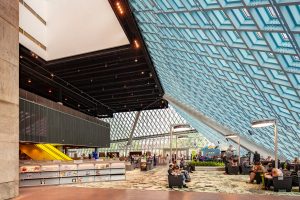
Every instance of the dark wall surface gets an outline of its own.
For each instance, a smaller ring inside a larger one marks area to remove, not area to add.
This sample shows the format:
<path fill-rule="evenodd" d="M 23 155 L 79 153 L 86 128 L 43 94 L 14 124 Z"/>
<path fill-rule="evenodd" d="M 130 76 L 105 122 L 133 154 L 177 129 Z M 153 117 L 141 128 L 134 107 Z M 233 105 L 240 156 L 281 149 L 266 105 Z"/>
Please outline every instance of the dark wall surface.
<path fill-rule="evenodd" d="M 91 121 L 83 118 L 59 111 L 52 108 L 47 107 L 37 103 L 20 98 L 20 141 L 33 142 L 50 143 L 54 143 L 72 145 L 78 145 L 96 147 L 109 147 L 110 143 L 110 125 L 100 120 L 95 120 Z"/>

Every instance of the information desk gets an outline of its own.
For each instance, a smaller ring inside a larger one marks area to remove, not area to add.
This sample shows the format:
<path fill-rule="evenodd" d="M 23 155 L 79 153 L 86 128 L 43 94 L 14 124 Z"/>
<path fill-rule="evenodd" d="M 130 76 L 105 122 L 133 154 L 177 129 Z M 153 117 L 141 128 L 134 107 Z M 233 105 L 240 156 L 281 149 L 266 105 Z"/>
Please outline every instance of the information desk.
<path fill-rule="evenodd" d="M 31 186 L 53 185 L 66 184 L 83 183 L 99 181 L 109 181 L 124 180 L 126 179 L 125 172 L 125 163 L 120 161 L 94 161 L 95 162 L 72 163 L 74 162 L 50 163 L 28 163 L 24 164 L 20 163 L 20 187 Z"/>

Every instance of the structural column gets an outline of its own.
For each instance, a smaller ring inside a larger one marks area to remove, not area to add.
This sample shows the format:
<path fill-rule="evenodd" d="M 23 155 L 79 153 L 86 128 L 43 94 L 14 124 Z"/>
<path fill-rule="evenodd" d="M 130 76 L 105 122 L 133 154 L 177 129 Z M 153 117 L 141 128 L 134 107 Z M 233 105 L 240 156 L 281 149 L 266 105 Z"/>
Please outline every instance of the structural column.
<path fill-rule="evenodd" d="M 0 178 L 0 199 L 5 199 L 12 198 L 18 195 L 19 181 L 19 155 L 19 86 L 19 31 L 18 33 L 19 25 L 18 26 L 19 18 L 19 0 L 0 0 L 0 171 L 1 169 Z"/>

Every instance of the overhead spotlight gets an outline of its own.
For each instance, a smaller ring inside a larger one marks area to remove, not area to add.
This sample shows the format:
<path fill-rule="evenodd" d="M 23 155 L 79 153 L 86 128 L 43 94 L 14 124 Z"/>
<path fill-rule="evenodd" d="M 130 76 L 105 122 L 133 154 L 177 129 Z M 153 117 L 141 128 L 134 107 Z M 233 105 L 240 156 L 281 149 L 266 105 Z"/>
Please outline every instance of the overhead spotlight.
<path fill-rule="evenodd" d="M 153 76 L 152 73 L 149 73 L 149 77 L 152 77 Z"/>
<path fill-rule="evenodd" d="M 27 79 L 29 80 L 26 82 L 31 83 L 32 82 L 31 79 Z"/>
<path fill-rule="evenodd" d="M 22 57 L 24 56 L 20 56 L 20 59 L 24 58 Z"/>
<path fill-rule="evenodd" d="M 36 60 L 38 57 L 36 54 L 35 56 Z"/>
<path fill-rule="evenodd" d="M 52 79 L 54 76 L 54 74 L 52 72 L 51 75 Z"/>
<path fill-rule="evenodd" d="M 79 107 L 80 107 L 80 104 L 76 105 Z"/>
<path fill-rule="evenodd" d="M 118 3 L 117 1 L 116 6 L 117 8 L 119 13 L 122 15 L 124 12 L 124 11 L 119 1 Z"/>
<path fill-rule="evenodd" d="M 49 88 L 48 93 L 52 93 L 52 90 L 50 89 Z"/>
<path fill-rule="evenodd" d="M 138 60 L 139 59 L 135 58 L 134 62 L 138 62 Z"/>
<path fill-rule="evenodd" d="M 35 57 L 35 55 L 32 51 L 31 56 L 34 57 Z"/>
<path fill-rule="evenodd" d="M 69 99 L 66 98 L 63 100 L 67 101 Z"/>
<path fill-rule="evenodd" d="M 139 48 L 140 46 L 137 40 L 134 40 L 134 46 L 135 48 Z"/>
<path fill-rule="evenodd" d="M 144 72 L 144 71 L 142 71 L 141 73 L 143 76 Z"/>

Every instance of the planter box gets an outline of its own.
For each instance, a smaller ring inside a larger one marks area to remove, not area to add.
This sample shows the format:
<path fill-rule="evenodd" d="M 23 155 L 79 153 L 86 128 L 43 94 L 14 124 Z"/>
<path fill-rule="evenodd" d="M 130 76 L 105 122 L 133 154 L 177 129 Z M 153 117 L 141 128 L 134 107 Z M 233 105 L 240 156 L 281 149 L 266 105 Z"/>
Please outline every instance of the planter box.
<path fill-rule="evenodd" d="M 218 167 L 212 166 L 195 166 L 195 170 L 198 171 L 225 171 L 225 167 L 221 167 L 217 166 Z"/>

